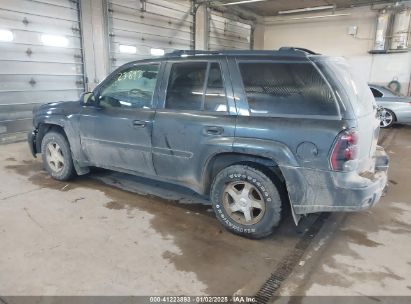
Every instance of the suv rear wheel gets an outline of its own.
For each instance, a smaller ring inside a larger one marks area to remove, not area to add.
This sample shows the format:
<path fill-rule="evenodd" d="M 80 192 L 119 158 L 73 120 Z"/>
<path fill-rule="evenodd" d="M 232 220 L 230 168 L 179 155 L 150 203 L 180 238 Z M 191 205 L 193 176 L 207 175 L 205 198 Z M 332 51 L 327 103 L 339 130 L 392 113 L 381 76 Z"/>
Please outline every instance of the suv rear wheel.
<path fill-rule="evenodd" d="M 281 199 L 280 195 L 281 187 L 261 170 L 247 165 L 234 165 L 224 169 L 218 173 L 214 180 L 211 191 L 211 197 L 213 208 L 219 221 L 228 230 L 236 234 L 250 238 L 262 238 L 270 235 L 278 224 L 281 217 Z"/>
<path fill-rule="evenodd" d="M 64 135 L 58 132 L 52 131 L 47 133 L 44 137 L 42 141 L 41 147 L 43 163 L 44 167 L 52 177 L 58 180 L 67 180 L 73 177 L 75 171 L 72 159 L 70 147 L 68 142 Z"/>

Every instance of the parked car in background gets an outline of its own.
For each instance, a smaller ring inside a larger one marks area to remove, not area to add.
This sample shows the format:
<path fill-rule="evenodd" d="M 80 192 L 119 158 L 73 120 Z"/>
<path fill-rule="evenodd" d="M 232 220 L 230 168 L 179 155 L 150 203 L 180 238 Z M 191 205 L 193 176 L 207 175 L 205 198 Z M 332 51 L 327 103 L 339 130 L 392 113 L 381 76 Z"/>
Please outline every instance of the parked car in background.
<path fill-rule="evenodd" d="M 44 167 L 56 180 L 66 180 L 77 174 L 86 174 L 90 165 L 179 184 L 210 197 L 217 219 L 231 232 L 252 238 L 260 238 L 270 235 L 279 223 L 283 208 L 291 208 L 296 223 L 302 214 L 327 211 L 355 211 L 370 207 L 379 201 L 387 180 L 388 158 L 382 147 L 377 146 L 380 122 L 376 104 L 366 83 L 351 77 L 350 70 L 343 59 L 331 58 L 300 49 L 282 48 L 278 51 L 178 51 L 159 58 L 132 62 L 118 68 L 93 91 L 85 94 L 80 101 L 45 104 L 34 113 L 34 130 L 29 134 L 28 141 L 33 154 L 42 153 Z"/>
<path fill-rule="evenodd" d="M 411 97 L 402 96 L 392 91 L 388 88 L 379 85 L 369 84 L 369 86 L 378 106 L 380 106 L 384 109 L 381 113 L 381 120 L 380 127 L 385 128 L 391 127 L 395 123 L 411 123 Z"/>

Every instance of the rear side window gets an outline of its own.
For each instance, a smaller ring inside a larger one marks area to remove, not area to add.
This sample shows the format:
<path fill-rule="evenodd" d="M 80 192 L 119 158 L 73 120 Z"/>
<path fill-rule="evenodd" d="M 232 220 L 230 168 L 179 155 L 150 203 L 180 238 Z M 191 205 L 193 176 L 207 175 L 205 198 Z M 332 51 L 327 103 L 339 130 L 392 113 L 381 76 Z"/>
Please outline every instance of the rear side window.
<path fill-rule="evenodd" d="M 182 110 L 201 110 L 203 97 L 204 83 L 206 75 L 207 66 L 207 62 L 187 62 L 183 63 L 174 63 L 171 69 L 166 101 L 166 108 Z"/>
<path fill-rule="evenodd" d="M 338 113 L 335 101 L 332 93 L 328 85 L 324 80 L 322 76 L 311 63 L 288 63 L 260 62 L 258 63 L 239 63 L 239 66 L 251 114 L 252 115 L 274 116 L 283 114 L 288 115 L 292 114 L 301 115 L 337 115 Z"/>
<path fill-rule="evenodd" d="M 165 107 L 168 109 L 183 110 L 187 110 L 215 112 L 227 112 L 227 103 L 225 87 L 219 63 L 195 62 L 184 62 L 182 63 L 174 63 L 171 69 Z"/>

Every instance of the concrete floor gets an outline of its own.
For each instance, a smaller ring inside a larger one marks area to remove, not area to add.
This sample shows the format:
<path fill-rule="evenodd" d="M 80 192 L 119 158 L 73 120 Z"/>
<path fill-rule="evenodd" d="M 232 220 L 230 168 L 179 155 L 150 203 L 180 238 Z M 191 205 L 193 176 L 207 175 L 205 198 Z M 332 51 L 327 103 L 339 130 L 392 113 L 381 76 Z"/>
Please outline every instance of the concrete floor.
<path fill-rule="evenodd" d="M 358 296 L 365 295 L 373 298 L 371 302 L 381 302 L 379 297 L 388 296 L 411 296 L 411 126 L 396 126 L 392 129 L 381 131 L 380 140 L 390 157 L 389 189 L 378 205 L 373 208 L 356 213 L 344 214 L 333 214 L 312 243 L 301 264 L 288 279 L 278 294 L 285 296 Z M 396 302 L 400 300 L 405 303 L 409 303 L 409 298 L 397 299 L 390 299 L 384 298 L 383 302 Z M 305 299 L 308 303 L 312 302 L 309 297 Z"/>
<path fill-rule="evenodd" d="M 219 225 L 207 201 L 185 190 L 171 185 L 158 183 L 122 174 L 99 170 L 69 182 L 59 182 L 52 179 L 43 171 L 40 159 L 34 159 L 29 152 L 25 142 L 0 146 L 0 238 L 1 242 L 0 259 L 0 294 L 4 296 L 11 295 L 200 295 L 230 295 L 236 293 L 254 294 L 270 274 L 275 266 L 298 241 L 299 233 L 288 215 L 272 238 L 260 241 L 247 240 L 227 232 Z"/>
<path fill-rule="evenodd" d="M 255 294 L 276 267 L 291 252 L 301 236 L 288 214 L 274 235 L 267 240 L 252 241 L 227 233 L 218 223 L 207 201 L 187 190 L 170 185 L 103 170 L 96 170 L 86 176 L 64 183 L 53 180 L 43 171 L 40 160 L 31 158 L 25 142 L 0 146 L 0 286 L 0 294 L 4 296 L 19 295 L 210 295 Z M 411 225 L 411 198 L 410 194 L 411 156 L 411 127 L 398 127 L 382 132 L 383 143 L 391 157 L 390 190 L 377 207 L 359 213 L 345 214 L 334 214 L 328 219 L 293 273 L 278 292 L 283 295 L 411 295 Z"/>

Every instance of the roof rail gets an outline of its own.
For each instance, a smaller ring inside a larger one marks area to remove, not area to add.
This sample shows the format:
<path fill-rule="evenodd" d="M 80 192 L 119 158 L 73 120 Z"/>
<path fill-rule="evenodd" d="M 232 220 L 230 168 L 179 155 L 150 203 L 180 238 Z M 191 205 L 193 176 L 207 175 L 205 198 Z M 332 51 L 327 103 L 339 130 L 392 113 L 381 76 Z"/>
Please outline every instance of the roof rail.
<path fill-rule="evenodd" d="M 213 51 L 195 50 L 176 50 L 165 54 L 165 56 L 171 56 L 169 57 L 178 56 L 182 56 L 186 55 L 186 56 L 205 55 L 212 55 L 219 54 L 222 52 L 218 51 Z"/>
<path fill-rule="evenodd" d="M 191 56 L 212 55 L 265 55 L 269 56 L 274 55 L 284 55 L 301 56 L 314 55 L 318 55 L 318 54 L 310 50 L 304 48 L 292 47 L 282 47 L 277 50 L 218 50 L 214 51 L 196 50 L 176 50 L 165 54 L 165 57 L 182 57 Z"/>
<path fill-rule="evenodd" d="M 317 53 L 311 50 L 305 48 L 297 47 L 282 47 L 278 50 L 281 51 L 299 51 L 304 52 L 311 55 L 319 55 L 319 53 Z"/>

